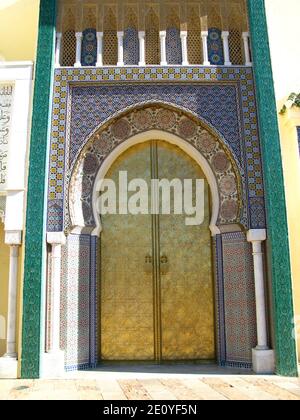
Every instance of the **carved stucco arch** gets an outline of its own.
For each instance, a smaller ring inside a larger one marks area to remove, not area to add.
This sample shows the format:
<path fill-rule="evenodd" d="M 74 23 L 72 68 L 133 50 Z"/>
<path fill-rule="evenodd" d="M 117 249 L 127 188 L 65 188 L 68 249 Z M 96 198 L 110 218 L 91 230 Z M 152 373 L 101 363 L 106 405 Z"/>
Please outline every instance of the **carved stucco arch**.
<path fill-rule="evenodd" d="M 231 152 L 218 133 L 205 123 L 190 113 L 180 110 L 176 107 L 160 103 L 153 103 L 140 105 L 124 112 L 120 115 L 105 122 L 92 133 L 84 147 L 79 154 L 70 177 L 69 192 L 69 204 L 70 230 L 80 232 L 86 231 L 98 236 L 101 231 L 101 221 L 95 205 L 98 193 L 96 188 L 99 180 L 104 178 L 114 161 L 126 150 L 136 144 L 152 140 L 162 140 L 176 145 L 193 158 L 203 170 L 210 187 L 212 198 L 212 215 L 210 227 L 213 236 L 219 233 L 224 225 L 239 225 L 243 206 L 242 180 L 238 165 Z"/>

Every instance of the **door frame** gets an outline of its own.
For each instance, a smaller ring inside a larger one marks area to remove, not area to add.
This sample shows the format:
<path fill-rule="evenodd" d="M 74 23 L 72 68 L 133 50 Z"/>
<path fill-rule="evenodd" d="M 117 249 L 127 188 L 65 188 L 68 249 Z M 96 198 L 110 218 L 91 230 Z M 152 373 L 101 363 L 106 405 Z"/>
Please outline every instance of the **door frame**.
<path fill-rule="evenodd" d="M 91 235 L 97 243 L 92 251 L 93 254 L 99 255 L 101 247 L 101 235 L 102 229 L 101 216 L 98 211 L 97 202 L 100 181 L 105 179 L 110 169 L 116 160 L 125 152 L 136 145 L 152 141 L 163 141 L 178 147 L 198 164 L 205 176 L 209 186 L 211 207 L 211 219 L 209 227 L 212 236 L 211 241 L 212 275 L 214 299 L 214 314 L 215 324 L 214 328 L 216 361 L 220 364 L 222 363 L 223 355 L 222 347 L 223 341 L 217 338 L 224 335 L 224 326 L 220 325 L 219 313 L 220 315 L 219 302 L 219 273 L 217 269 L 216 258 L 216 238 L 222 234 L 217 224 L 220 208 L 220 199 L 217 181 L 215 176 L 208 162 L 194 146 L 182 138 L 174 134 L 160 130 L 151 130 L 135 135 L 123 142 L 110 153 L 103 162 L 98 172 L 94 183 L 92 199 L 94 218 L 97 227 L 92 231 Z M 97 294 L 96 304 L 94 310 L 97 314 L 98 325 L 96 329 L 92 324 L 91 328 L 95 330 L 95 334 L 94 338 L 96 341 L 93 346 L 98 359 L 98 363 L 101 363 L 98 341 L 100 332 L 101 314 L 100 308 L 101 302 L 100 289 L 99 285 L 101 281 L 101 265 L 97 264 L 96 282 Z M 94 358 L 94 367 L 97 363 Z M 156 361 L 154 363 L 160 363 Z"/>

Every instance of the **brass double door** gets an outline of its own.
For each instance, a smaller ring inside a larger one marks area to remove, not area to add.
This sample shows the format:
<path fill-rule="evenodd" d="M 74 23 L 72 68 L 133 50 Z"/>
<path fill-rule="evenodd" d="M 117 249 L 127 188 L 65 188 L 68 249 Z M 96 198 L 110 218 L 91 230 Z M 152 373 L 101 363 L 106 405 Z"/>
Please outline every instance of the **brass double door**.
<path fill-rule="evenodd" d="M 140 361 L 213 360 L 215 355 L 214 314 L 211 245 L 208 184 L 205 180 L 205 220 L 201 226 L 186 226 L 185 219 L 187 215 L 129 215 L 111 214 L 102 216 L 103 231 L 101 237 L 101 285 L 100 336 L 99 349 L 102 361 Z M 149 197 L 151 179 L 206 179 L 197 163 L 177 147 L 161 141 L 152 141 L 137 145 L 126 151 L 113 165 L 107 175 L 118 187 L 120 171 L 127 171 L 128 181 L 138 178 L 145 180 L 149 187 Z"/>

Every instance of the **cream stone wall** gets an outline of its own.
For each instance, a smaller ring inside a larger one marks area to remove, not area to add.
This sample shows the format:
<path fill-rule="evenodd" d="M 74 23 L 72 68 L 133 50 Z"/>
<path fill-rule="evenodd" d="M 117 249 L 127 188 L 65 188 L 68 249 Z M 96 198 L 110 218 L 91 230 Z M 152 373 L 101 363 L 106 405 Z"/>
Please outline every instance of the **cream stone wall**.
<path fill-rule="evenodd" d="M 291 92 L 300 93 L 300 27 L 299 23 L 300 11 L 300 0 L 265 0 L 267 15 L 273 71 L 278 113 Z M 295 125 L 300 123 L 300 110 L 295 109 L 290 115 L 282 116 L 278 115 L 281 138 L 281 142 L 284 172 L 286 191 L 290 243 L 291 249 L 292 269 L 296 315 L 298 322 L 298 353 L 300 361 L 300 239 L 300 159 Z"/>
<path fill-rule="evenodd" d="M 4 244 L 4 227 L 3 223 L 0 223 L 0 358 L 5 352 L 5 348 L 6 344 L 5 339 L 6 326 L 7 314 L 7 303 L 8 289 L 8 285 L 7 278 L 8 280 L 9 260 L 9 247 Z"/>

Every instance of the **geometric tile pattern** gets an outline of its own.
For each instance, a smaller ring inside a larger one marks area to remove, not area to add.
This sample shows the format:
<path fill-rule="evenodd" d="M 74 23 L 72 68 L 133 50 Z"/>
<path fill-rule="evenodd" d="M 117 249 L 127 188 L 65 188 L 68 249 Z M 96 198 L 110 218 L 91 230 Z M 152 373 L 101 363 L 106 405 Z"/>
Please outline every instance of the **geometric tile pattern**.
<path fill-rule="evenodd" d="M 129 28 L 124 31 L 124 61 L 125 65 L 138 65 L 139 61 L 139 42 L 138 31 L 134 28 Z"/>
<path fill-rule="evenodd" d="M 219 68 L 213 67 L 167 67 L 127 68 L 57 69 L 55 75 L 54 97 L 51 144 L 49 187 L 49 201 L 56 200 L 63 209 L 65 174 L 71 170 L 78 152 L 86 142 L 91 132 L 118 112 L 141 103 L 161 101 L 175 105 L 191 112 L 218 131 L 239 163 L 248 194 L 249 208 L 249 225 L 253 228 L 263 227 L 265 223 L 264 204 L 264 192 L 253 77 L 252 69 L 248 67 Z M 48 227 L 53 228 L 48 219 Z"/>
<path fill-rule="evenodd" d="M 83 31 L 82 45 L 81 62 L 82 66 L 92 66 L 96 65 L 97 57 L 97 43 L 96 30 L 94 29 L 85 29 L 87 30 Z"/>
<path fill-rule="evenodd" d="M 71 370 L 90 366 L 90 333 L 91 329 L 90 324 L 90 264 L 91 242 L 90 236 L 79 235 L 69 235 L 66 244 L 63 248 L 62 255 L 61 297 L 61 314 L 60 318 L 61 326 L 61 349 L 65 351 L 65 361 L 66 369 Z"/>
<path fill-rule="evenodd" d="M 244 233 L 239 232 L 237 233 L 222 234 L 223 272 L 223 282 L 222 286 L 224 299 L 223 303 L 224 307 L 224 320 L 226 343 L 225 358 L 222 362 L 227 365 L 238 365 L 249 364 L 250 368 L 252 361 L 252 349 L 257 345 L 255 290 L 253 264 L 252 249 L 251 244 L 247 242 L 246 237 Z"/>
<path fill-rule="evenodd" d="M 170 65 L 181 65 L 182 63 L 182 46 L 179 29 L 175 28 L 168 28 L 166 32 L 166 41 L 167 59 L 167 63 Z"/>
<path fill-rule="evenodd" d="M 230 142 L 230 147 L 241 160 L 239 124 L 238 117 L 239 107 L 236 86 L 217 86 L 211 85 L 197 86 L 183 85 L 177 86 L 159 85 L 112 86 L 108 85 L 104 86 L 97 86 L 74 86 L 69 93 L 69 106 L 72 110 L 70 117 L 70 146 L 69 163 L 72 164 L 78 152 L 85 140 L 94 129 L 112 115 L 138 103 L 146 102 L 150 100 L 176 104 L 183 108 L 187 108 L 201 116 L 221 132 Z"/>
<path fill-rule="evenodd" d="M 213 65 L 224 65 L 223 43 L 220 30 L 216 28 L 210 28 L 208 32 L 208 50 L 209 62 Z"/>

